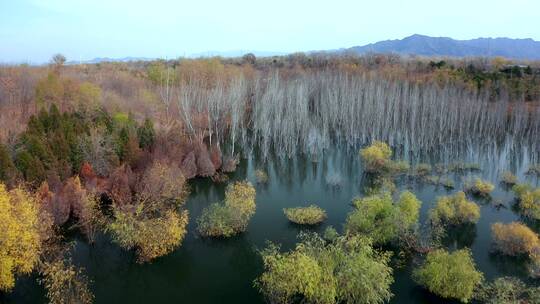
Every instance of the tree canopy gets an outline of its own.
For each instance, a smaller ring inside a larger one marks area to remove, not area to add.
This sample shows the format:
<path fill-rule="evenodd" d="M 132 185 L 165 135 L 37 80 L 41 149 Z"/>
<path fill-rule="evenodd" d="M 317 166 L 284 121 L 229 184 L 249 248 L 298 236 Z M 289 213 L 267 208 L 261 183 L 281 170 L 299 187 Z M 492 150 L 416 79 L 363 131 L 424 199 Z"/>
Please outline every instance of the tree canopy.
<path fill-rule="evenodd" d="M 31 195 L 21 188 L 17 188 L 8 192 L 6 186 L 0 182 L 0 290 L 7 291 L 13 288 L 15 283 L 15 276 L 19 274 L 28 274 L 33 270 L 38 260 L 41 248 L 40 232 L 39 225 L 38 208 L 35 201 Z"/>
<path fill-rule="evenodd" d="M 477 270 L 470 251 L 467 249 L 458 250 L 450 253 L 442 249 L 438 249 L 429 253 L 423 265 L 414 271 L 413 278 L 421 285 L 422 285 L 430 291 L 444 298 L 451 298 L 459 300 L 463 302 L 468 302 L 473 296 L 475 290 L 483 280 L 483 274 Z"/>
<path fill-rule="evenodd" d="M 339 236 L 332 242 L 328 243 L 315 233 L 300 234 L 301 242 L 290 252 L 281 253 L 278 246 L 271 244 L 261 252 L 265 271 L 255 282 L 255 286 L 273 303 L 290 303 L 297 300 L 309 303 L 362 303 L 371 304 L 387 302 L 392 296 L 389 286 L 393 283 L 392 269 L 389 265 L 389 255 L 374 250 L 369 239 L 359 236 Z"/>

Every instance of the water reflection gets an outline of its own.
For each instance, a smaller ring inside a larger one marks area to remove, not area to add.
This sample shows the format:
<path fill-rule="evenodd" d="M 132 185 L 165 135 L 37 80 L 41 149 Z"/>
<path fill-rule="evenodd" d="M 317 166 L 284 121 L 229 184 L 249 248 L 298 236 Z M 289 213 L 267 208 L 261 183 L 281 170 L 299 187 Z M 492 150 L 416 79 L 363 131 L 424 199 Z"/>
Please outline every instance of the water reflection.
<path fill-rule="evenodd" d="M 362 194 L 372 184 L 372 179 L 362 171 L 362 164 L 355 149 L 331 149 L 319 155 L 316 162 L 304 155 L 292 158 L 274 157 L 264 158 L 255 150 L 240 162 L 236 172 L 230 175 L 230 181 L 247 179 L 255 184 L 255 169 L 266 171 L 269 178 L 267 183 L 257 184 L 257 210 L 249 225 L 246 233 L 230 239 L 220 240 L 201 238 L 196 231 L 196 220 L 209 204 L 223 200 L 226 184 L 216 184 L 207 179 L 190 180 L 191 194 L 186 205 L 190 215 L 188 234 L 181 247 L 171 254 L 148 264 L 137 264 L 133 253 L 122 250 L 105 236 L 99 236 L 97 242 L 91 246 L 77 238 L 73 257 L 76 264 L 84 267 L 93 282 L 91 287 L 96 297 L 96 303 L 156 303 L 160 302 L 205 303 L 263 303 L 262 296 L 252 287 L 252 282 L 262 272 L 262 263 L 257 253 L 269 241 L 281 244 L 284 251 L 296 245 L 298 232 L 305 229 L 320 232 L 330 225 L 342 232 L 346 216 L 351 210 L 351 198 Z M 537 159 L 528 151 L 506 143 L 492 143 L 476 151 L 466 149 L 454 155 L 435 153 L 428 155 L 405 155 L 397 150 L 395 158 L 405 157 L 414 165 L 421 162 L 431 163 L 474 162 L 480 164 L 482 171 L 448 175 L 455 183 L 455 190 L 427 184 L 419 179 L 402 177 L 397 180 L 399 190 L 409 189 L 414 192 L 423 203 L 421 209 L 421 221 L 425 221 L 438 196 L 452 194 L 461 189 L 463 176 L 479 176 L 498 185 L 500 173 L 508 169 L 518 176 L 520 180 L 538 184 L 538 178 L 524 175 L 530 163 Z M 514 275 L 524 279 L 527 274 L 525 261 L 492 254 L 490 225 L 495 222 L 509 222 L 522 219 L 512 209 L 514 198 L 507 187 L 498 187 L 492 194 L 491 200 L 478 197 L 469 197 L 481 205 L 481 216 L 478 224 L 449 229 L 443 243 L 449 250 L 470 247 L 476 264 L 488 280 L 505 275 Z M 410 277 L 415 263 L 411 261 L 404 267 L 396 270 L 392 303 L 441 303 L 440 299 L 416 285 Z M 316 204 L 326 210 L 328 218 L 323 224 L 312 227 L 301 227 L 290 223 L 283 214 L 284 207 L 304 206 L 308 204 Z M 31 278 L 20 278 L 12 295 L 0 295 L 0 303 L 45 303 L 43 288 Z M 332 185 L 327 180 L 334 175 L 341 177 L 339 188 Z M 538 230 L 538 223 L 527 223 Z"/>

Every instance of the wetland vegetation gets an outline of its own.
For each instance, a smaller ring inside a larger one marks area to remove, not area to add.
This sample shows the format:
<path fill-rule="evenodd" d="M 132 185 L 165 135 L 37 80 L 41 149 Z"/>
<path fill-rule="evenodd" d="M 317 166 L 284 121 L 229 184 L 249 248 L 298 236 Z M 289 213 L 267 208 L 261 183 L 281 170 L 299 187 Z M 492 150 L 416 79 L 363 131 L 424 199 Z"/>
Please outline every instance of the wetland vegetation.
<path fill-rule="evenodd" d="M 498 61 L 489 59 L 434 61 L 377 55 L 359 57 L 298 54 L 274 58 L 196 59 L 81 65 L 66 65 L 63 56 L 55 56 L 49 66 L 1 66 L 0 76 L 0 302 L 98 303 L 155 301 L 285 303 L 423 303 L 452 301 L 490 303 L 537 300 L 540 275 L 540 242 L 538 238 L 540 214 L 539 162 L 540 126 L 540 66 L 533 61 L 524 68 L 514 63 L 521 75 L 510 79 Z"/>

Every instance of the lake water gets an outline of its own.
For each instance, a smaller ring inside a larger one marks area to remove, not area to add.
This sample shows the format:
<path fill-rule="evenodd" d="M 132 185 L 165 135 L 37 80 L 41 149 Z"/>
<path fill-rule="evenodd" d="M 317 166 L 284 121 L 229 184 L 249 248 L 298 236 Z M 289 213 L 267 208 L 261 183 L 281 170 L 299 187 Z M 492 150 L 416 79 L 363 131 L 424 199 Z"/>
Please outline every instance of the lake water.
<path fill-rule="evenodd" d="M 351 198 L 362 194 L 368 182 L 357 153 L 336 150 L 319 157 L 316 162 L 301 156 L 290 159 L 275 159 L 264 161 L 251 157 L 242 160 L 236 172 L 230 175 L 231 180 L 249 180 L 255 184 L 254 170 L 261 169 L 268 173 L 269 179 L 268 184 L 257 184 L 257 211 L 250 222 L 246 232 L 236 237 L 221 240 L 201 238 L 196 231 L 196 220 L 207 205 L 223 199 L 226 184 L 214 184 L 208 179 L 197 179 L 190 181 L 191 194 L 185 206 L 191 214 L 187 237 L 176 251 L 149 264 L 137 264 L 133 253 L 122 250 L 105 236 L 101 236 L 94 245 L 90 246 L 77 237 L 73 258 L 74 263 L 85 268 L 87 274 L 92 281 L 91 288 L 95 296 L 96 303 L 264 303 L 264 299 L 253 286 L 253 280 L 262 273 L 262 262 L 257 252 L 257 248 L 263 248 L 268 240 L 282 245 L 283 251 L 292 248 L 297 241 L 296 237 L 301 228 L 322 232 L 326 226 L 332 225 L 341 233 L 347 214 L 351 209 Z M 538 179 L 523 175 L 530 162 L 527 157 L 500 152 L 495 157 L 478 152 L 466 153 L 469 159 L 480 162 L 483 171 L 470 173 L 492 181 L 497 187 L 492 197 L 506 207 L 496 208 L 490 203 L 478 198 L 471 198 L 481 205 L 481 218 L 477 225 L 450 232 L 444 243 L 449 249 L 471 247 L 477 266 L 488 280 L 505 275 L 511 275 L 526 279 L 526 269 L 523 261 L 497 255 L 491 252 L 491 240 L 490 225 L 496 221 L 509 222 L 520 219 L 512 210 L 513 195 L 498 183 L 501 170 L 510 168 L 523 180 L 538 185 Z M 391 303 L 442 303 L 446 302 L 419 287 L 411 280 L 412 262 L 394 271 L 395 282 L 391 288 L 394 294 Z M 452 175 L 456 183 L 456 190 L 448 190 L 405 178 L 398 179 L 397 183 L 400 190 L 411 189 L 423 203 L 421 211 L 421 221 L 425 220 L 429 209 L 433 207 L 437 196 L 450 194 L 460 190 L 462 175 Z M 314 228 L 302 228 L 288 222 L 281 210 L 286 207 L 303 206 L 316 204 L 325 209 L 328 217 L 324 223 Z M 0 295 L 0 303 L 46 303 L 43 288 L 35 282 L 35 276 L 19 279 L 14 291 L 8 295 Z M 327 185 L 327 177 L 338 173 L 342 178 L 342 185 L 338 188 Z M 438 162 L 442 157 L 431 157 L 432 162 Z M 444 157 L 444 161 L 451 161 L 452 157 Z"/>

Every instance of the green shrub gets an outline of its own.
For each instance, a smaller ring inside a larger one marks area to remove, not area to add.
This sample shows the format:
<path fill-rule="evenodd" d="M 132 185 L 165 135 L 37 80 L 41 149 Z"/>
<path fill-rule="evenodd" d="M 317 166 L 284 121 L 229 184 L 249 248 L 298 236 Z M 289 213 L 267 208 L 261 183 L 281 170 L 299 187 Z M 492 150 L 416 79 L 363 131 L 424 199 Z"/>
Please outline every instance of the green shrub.
<path fill-rule="evenodd" d="M 315 205 L 310 205 L 312 206 L 305 207 L 287 208 L 283 209 L 284 212 L 289 221 L 297 224 L 306 225 L 313 225 L 318 224 L 324 221 L 327 217 L 325 211 L 319 207 Z"/>
<path fill-rule="evenodd" d="M 102 93 L 101 88 L 89 82 L 83 82 L 79 87 L 78 98 L 76 98 L 76 102 L 75 107 L 79 110 L 84 112 L 89 111 L 94 111 L 100 108 L 101 104 L 101 97 Z"/>
<path fill-rule="evenodd" d="M 522 195 L 528 192 L 530 192 L 534 189 L 528 184 L 522 183 L 518 183 L 512 187 L 512 190 L 514 193 L 518 198 Z"/>
<path fill-rule="evenodd" d="M 363 198 L 356 198 L 353 202 L 355 209 L 348 215 L 345 226 L 345 231 L 349 234 L 359 234 L 366 235 L 372 238 L 375 243 L 386 243 L 394 239 L 397 235 L 397 228 L 395 224 L 396 215 L 391 196 L 388 192 L 380 195 L 375 195 Z"/>
<path fill-rule="evenodd" d="M 215 203 L 204 209 L 198 220 L 198 230 L 201 235 L 209 237 L 229 237 L 244 231 L 247 227 L 248 222 L 255 212 L 256 207 L 255 202 L 255 188 L 248 182 L 237 182 L 227 187 L 224 203 Z"/>
<path fill-rule="evenodd" d="M 540 176 L 540 164 L 534 164 L 536 165 L 531 165 L 528 169 L 527 174 L 533 174 L 539 176 Z"/>
<path fill-rule="evenodd" d="M 393 179 L 383 176 L 378 176 L 374 179 L 370 179 L 370 186 L 372 187 L 366 187 L 365 191 L 366 195 L 370 196 L 372 195 L 376 195 L 387 192 L 390 193 L 394 193 L 397 191 L 397 187 Z"/>
<path fill-rule="evenodd" d="M 362 158 L 366 163 L 366 168 L 376 169 L 383 163 L 388 160 L 389 160 L 392 155 L 392 151 L 390 147 L 386 143 L 379 141 L 374 141 L 371 145 L 361 150 L 360 154 Z"/>
<path fill-rule="evenodd" d="M 494 190 L 495 186 L 492 184 L 479 178 L 476 178 L 473 182 L 469 181 L 465 181 L 465 189 L 470 192 L 477 195 L 484 196 L 489 196 L 492 191 Z"/>
<path fill-rule="evenodd" d="M 56 73 L 50 72 L 47 76 L 39 81 L 36 85 L 35 92 L 35 96 L 36 104 L 41 108 L 46 107 L 51 104 L 56 103 L 63 102 L 64 98 L 64 81 Z"/>
<path fill-rule="evenodd" d="M 339 234 L 335 228 L 331 226 L 327 226 L 324 231 L 323 234 L 323 239 L 324 239 L 329 242 L 332 242 L 336 240 L 339 236 Z"/>
<path fill-rule="evenodd" d="M 501 304 L 540 303 L 540 287 L 529 287 L 522 281 L 516 278 L 510 277 L 502 277 L 496 279 L 488 284 L 481 286 L 474 297 L 480 302 L 488 304 Z"/>
<path fill-rule="evenodd" d="M 255 280 L 255 285 L 271 303 L 290 303 L 298 301 L 312 303 L 385 303 L 392 297 L 390 286 L 393 281 L 392 270 L 388 265 L 390 255 L 377 252 L 373 249 L 369 240 L 358 236 L 336 238 L 334 242 L 328 243 L 315 234 L 301 234 L 301 241 L 294 250 L 284 253 L 279 252 L 279 247 L 271 244 L 265 249 L 261 251 L 265 272 Z"/>
<path fill-rule="evenodd" d="M 478 205 L 473 202 L 468 200 L 463 192 L 459 192 L 452 196 L 447 196 L 439 197 L 435 208 L 430 211 L 430 218 L 433 223 L 440 223 L 444 225 L 452 225 L 473 224 L 477 222 L 480 216 L 480 209 Z"/>
<path fill-rule="evenodd" d="M 516 176 L 509 171 L 506 171 L 501 174 L 501 181 L 506 185 L 512 186 L 516 184 L 517 184 L 518 180 Z"/>
<path fill-rule="evenodd" d="M 151 119 L 147 118 L 146 118 L 143 124 L 144 125 L 139 126 L 137 130 L 137 134 L 139 142 L 139 146 L 144 149 L 150 148 L 154 145 L 155 137 L 155 132 L 153 123 Z"/>
<path fill-rule="evenodd" d="M 431 173 L 432 169 L 432 166 L 428 164 L 424 163 L 420 163 L 415 167 L 414 171 L 417 176 L 426 176 Z"/>
<path fill-rule="evenodd" d="M 8 183 L 8 184 L 14 181 L 18 174 L 17 170 L 6 147 L 0 143 L 0 182 Z"/>
<path fill-rule="evenodd" d="M 384 193 L 370 196 L 363 198 L 357 198 L 353 200 L 354 210 L 348 215 L 345 226 L 345 231 L 349 234 L 360 234 L 369 236 L 375 243 L 380 244 L 386 243 L 395 240 L 398 235 L 402 232 L 410 229 L 417 224 L 421 202 L 410 192 L 403 192 L 398 202 L 395 205 L 389 192 Z"/>
<path fill-rule="evenodd" d="M 225 194 L 225 205 L 235 210 L 240 214 L 244 221 L 246 226 L 248 221 L 253 215 L 255 213 L 256 205 L 255 203 L 256 191 L 252 184 L 249 182 L 235 182 L 227 187 Z"/>
<path fill-rule="evenodd" d="M 229 237 L 237 234 L 241 227 L 241 220 L 238 213 L 234 210 L 220 203 L 212 203 L 209 207 L 204 209 L 198 220 L 198 230 L 201 235 L 209 237 Z"/>
<path fill-rule="evenodd" d="M 398 218 L 398 223 L 402 224 L 402 229 L 411 229 L 418 223 L 419 217 L 419 213 L 421 205 L 421 201 L 417 199 L 417 198 L 413 193 L 408 191 L 404 191 L 401 195 L 397 204 L 397 208 L 398 210 L 397 214 Z"/>
<path fill-rule="evenodd" d="M 540 188 L 533 188 L 529 185 L 525 184 L 517 184 L 511 189 L 517 197 L 518 205 L 521 213 L 526 217 L 537 220 L 540 220 Z"/>
<path fill-rule="evenodd" d="M 477 270 L 471 254 L 467 248 L 450 253 L 441 249 L 428 253 L 425 263 L 413 272 L 413 277 L 415 281 L 426 288 L 431 292 L 445 298 L 451 298 L 459 300 L 463 302 L 467 302 L 471 299 L 476 288 L 479 286 L 483 279 L 482 273 Z"/>
<path fill-rule="evenodd" d="M 387 163 L 387 169 L 385 169 L 391 173 L 396 174 L 406 173 L 410 168 L 410 165 L 405 161 L 390 161 L 388 162 Z"/>
<path fill-rule="evenodd" d="M 40 183 L 46 179 L 46 171 L 44 166 L 42 162 L 38 159 L 33 156 L 27 151 L 22 150 L 16 156 L 15 160 L 15 164 L 17 168 L 22 174 L 25 179 L 32 184 L 36 186 Z"/>
<path fill-rule="evenodd" d="M 372 145 L 360 150 L 360 155 L 365 165 L 366 172 L 377 174 L 394 174 L 403 173 L 409 170 L 409 163 L 402 161 L 393 161 L 390 159 L 392 155 L 392 151 L 390 147 L 385 143 L 380 141 L 375 141 Z"/>
<path fill-rule="evenodd" d="M 259 169 L 255 171 L 255 174 L 256 182 L 262 184 L 267 183 L 269 178 L 266 172 L 260 169 Z"/>

